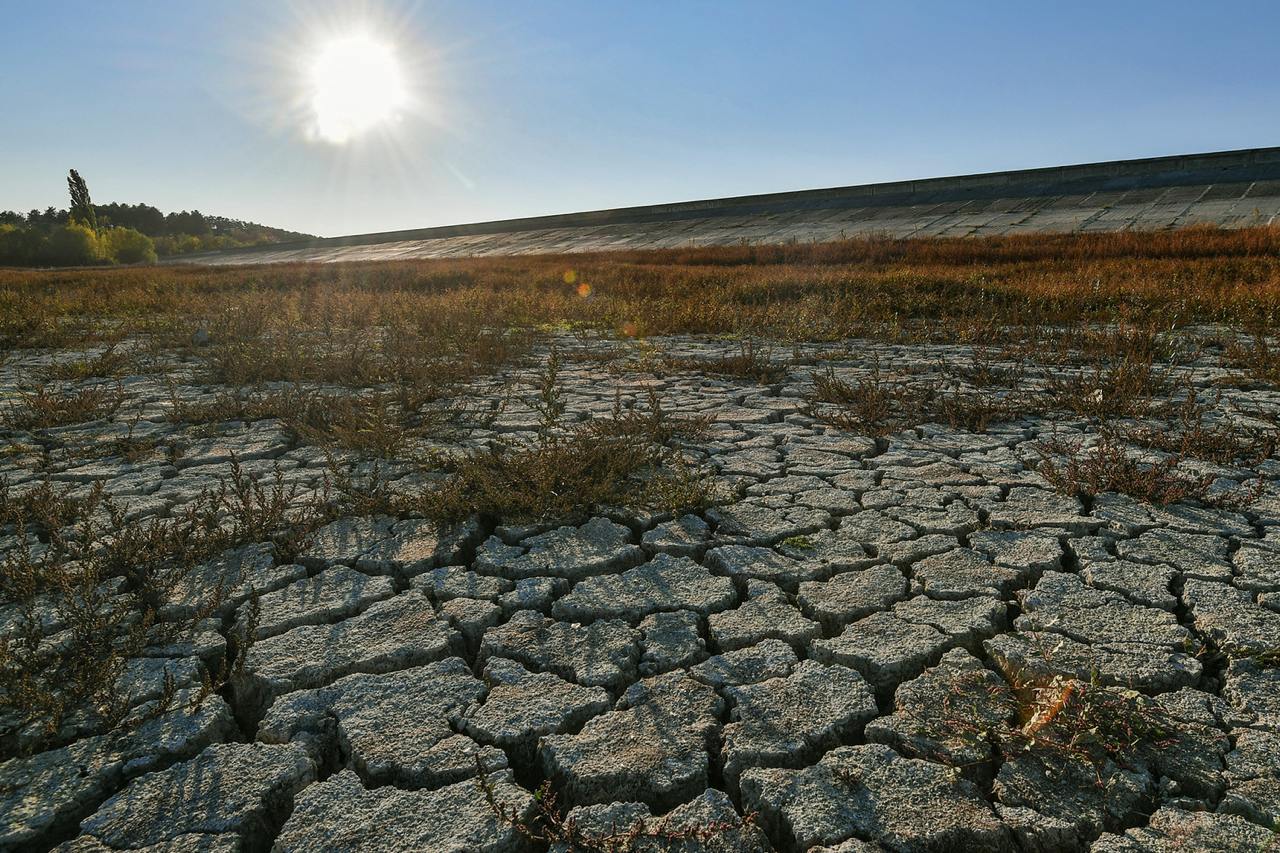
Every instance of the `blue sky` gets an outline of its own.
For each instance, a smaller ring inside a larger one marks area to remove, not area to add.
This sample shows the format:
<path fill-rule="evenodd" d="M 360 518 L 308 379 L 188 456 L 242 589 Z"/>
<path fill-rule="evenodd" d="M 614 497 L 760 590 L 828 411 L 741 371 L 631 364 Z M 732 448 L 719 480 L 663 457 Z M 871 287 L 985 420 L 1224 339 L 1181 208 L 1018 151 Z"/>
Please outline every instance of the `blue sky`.
<path fill-rule="evenodd" d="M 166 210 L 192 209 L 329 235 L 698 198 L 1080 162 L 1280 144 L 1280 82 L 1274 59 L 1280 4 L 1260 2 L 821 2 L 544 0 L 537 2 L 470 0 L 173 3 L 140 1 L 35 3 L 4 0 L 0 42 L 0 210 L 65 205 L 65 173 L 74 166 L 85 176 L 96 201 L 145 201 Z M 318 39 L 367 25 L 394 45 L 416 90 L 418 106 L 393 125 L 340 146 L 307 139 L 298 105 L 298 68 Z"/>

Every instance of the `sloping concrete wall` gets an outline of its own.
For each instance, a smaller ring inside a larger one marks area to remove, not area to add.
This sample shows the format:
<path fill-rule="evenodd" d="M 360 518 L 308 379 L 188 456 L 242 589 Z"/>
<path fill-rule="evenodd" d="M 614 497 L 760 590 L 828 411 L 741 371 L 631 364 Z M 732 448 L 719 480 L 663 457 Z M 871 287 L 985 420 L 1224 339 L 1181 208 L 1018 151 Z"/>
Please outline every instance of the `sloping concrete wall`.
<path fill-rule="evenodd" d="M 189 256 L 185 262 L 214 264 L 357 260 L 567 252 L 819 240 L 870 235 L 897 237 L 962 236 L 1038 232 L 1072 232 L 1168 229 L 1204 222 L 1229 227 L 1270 224 L 1280 215 L 1280 147 L 1121 161 L 686 202 L 341 237 Z"/>

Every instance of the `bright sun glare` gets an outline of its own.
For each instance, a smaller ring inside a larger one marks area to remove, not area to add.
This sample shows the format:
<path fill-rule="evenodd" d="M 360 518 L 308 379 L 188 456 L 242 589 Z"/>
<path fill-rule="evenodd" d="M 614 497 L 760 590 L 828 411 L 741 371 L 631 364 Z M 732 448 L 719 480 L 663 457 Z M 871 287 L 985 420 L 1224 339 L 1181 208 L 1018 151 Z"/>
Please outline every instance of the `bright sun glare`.
<path fill-rule="evenodd" d="M 331 39 L 320 45 L 308 67 L 308 98 L 314 121 L 314 129 L 319 138 L 334 144 L 342 144 L 396 118 L 407 107 L 409 98 L 402 68 L 392 45 L 368 34 L 356 34 Z"/>

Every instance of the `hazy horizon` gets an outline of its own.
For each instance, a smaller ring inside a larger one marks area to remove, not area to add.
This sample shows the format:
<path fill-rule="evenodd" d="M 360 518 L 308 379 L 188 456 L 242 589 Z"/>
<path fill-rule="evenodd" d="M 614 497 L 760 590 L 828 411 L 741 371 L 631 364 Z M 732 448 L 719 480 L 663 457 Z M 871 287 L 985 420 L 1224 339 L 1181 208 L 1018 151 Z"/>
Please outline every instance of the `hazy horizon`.
<path fill-rule="evenodd" d="M 97 202 L 145 202 L 167 210 L 192 209 L 327 236 L 704 198 L 1261 146 L 1280 141 L 1280 93 L 1269 83 L 1271 39 L 1280 9 L 1259 3 L 1076 4 L 1067 12 L 994 2 L 978 10 L 939 3 L 881 6 L 810 2 L 793 9 L 766 3 L 652 3 L 637 8 L 564 1 L 535 5 L 461 2 L 274 4 L 265 14 L 244 0 L 210 8 L 171 8 L 155 1 L 9 9 L 0 39 L 0 68 L 12 82 L 0 135 L 0 209 L 64 207 L 67 168 L 82 172 Z M 311 116 L 316 78 L 342 88 L 349 57 L 339 51 L 333 67 L 316 71 L 318 56 L 354 34 L 368 35 L 397 64 L 404 96 L 380 105 L 375 93 L 321 92 L 348 99 L 337 119 Z"/>

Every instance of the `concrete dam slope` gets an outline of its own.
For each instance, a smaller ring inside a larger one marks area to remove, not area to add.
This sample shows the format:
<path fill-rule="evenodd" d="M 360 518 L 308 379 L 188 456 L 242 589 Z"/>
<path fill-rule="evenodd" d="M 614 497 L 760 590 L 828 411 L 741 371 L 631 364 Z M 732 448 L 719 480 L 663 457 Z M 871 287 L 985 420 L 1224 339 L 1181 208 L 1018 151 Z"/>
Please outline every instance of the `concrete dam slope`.
<path fill-rule="evenodd" d="M 325 262 L 648 249 L 749 243 L 770 244 L 875 235 L 897 238 L 1170 229 L 1198 224 L 1239 227 L 1271 224 L 1280 216 L 1280 147 L 1129 160 L 654 205 L 331 238 L 186 256 L 181 262 L 208 264 L 246 264 L 309 261 Z"/>

